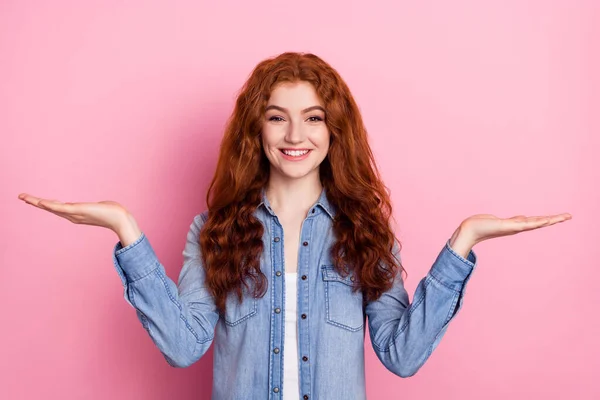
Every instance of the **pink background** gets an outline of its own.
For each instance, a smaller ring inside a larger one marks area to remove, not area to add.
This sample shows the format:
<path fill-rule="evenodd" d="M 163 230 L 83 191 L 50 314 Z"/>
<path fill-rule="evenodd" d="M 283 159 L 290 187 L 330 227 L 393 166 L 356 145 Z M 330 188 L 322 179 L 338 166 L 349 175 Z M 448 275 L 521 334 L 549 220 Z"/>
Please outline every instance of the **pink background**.
<path fill-rule="evenodd" d="M 600 399 L 599 292 L 600 117 L 599 3 L 594 1 L 456 1 L 452 2 L 302 1 L 127 1 L 10 1 L 0 2 L 0 173 L 1 183 L 0 312 L 1 318 L 0 397 L 4 399 L 210 399 L 212 351 L 188 370 L 169 368 L 122 296 L 122 287 L 110 257 L 117 235 L 97 227 L 79 226 L 17 200 L 20 192 L 67 201 L 118 200 L 131 211 L 150 240 L 171 279 L 179 275 L 185 236 L 194 215 L 204 210 L 206 189 L 214 170 L 223 127 L 239 88 L 258 61 L 287 50 L 314 52 L 332 64 L 349 84 L 363 113 L 386 184 L 391 189 L 411 294 L 456 226 L 470 214 L 490 213 L 503 217 L 571 212 L 572 221 L 535 231 L 487 241 L 474 247 L 480 263 L 468 287 L 464 307 L 435 352 L 417 375 L 407 380 L 394 376 L 381 365 L 367 342 L 367 379 L 369 399 Z"/>

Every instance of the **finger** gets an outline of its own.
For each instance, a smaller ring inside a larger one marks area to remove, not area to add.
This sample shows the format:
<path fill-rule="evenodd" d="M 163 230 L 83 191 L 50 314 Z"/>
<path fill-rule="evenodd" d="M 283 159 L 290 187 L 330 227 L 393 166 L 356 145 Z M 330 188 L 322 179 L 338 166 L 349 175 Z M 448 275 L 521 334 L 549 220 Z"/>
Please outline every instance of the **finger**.
<path fill-rule="evenodd" d="M 41 200 L 38 204 L 39 207 L 45 209 L 67 214 L 71 214 L 74 213 L 74 209 L 73 204 L 63 203 L 59 201 L 47 200 Z"/>
<path fill-rule="evenodd" d="M 22 199 L 22 200 L 31 205 L 35 206 L 39 206 L 41 201 L 52 201 L 54 200 L 49 200 L 33 196 L 27 195 L 25 195 Z"/>
<path fill-rule="evenodd" d="M 72 222 L 74 222 L 71 215 L 55 211 L 49 209 L 45 210 L 51 213 L 66 219 Z"/>
<path fill-rule="evenodd" d="M 564 216 L 537 216 L 533 217 L 529 217 L 522 221 L 517 222 L 521 227 L 522 230 L 531 230 L 540 228 L 550 226 L 563 221 L 566 220 Z"/>
<path fill-rule="evenodd" d="M 563 214 L 550 215 L 546 216 L 541 216 L 531 217 L 529 218 L 534 218 L 541 221 L 544 220 L 550 225 L 560 222 L 562 222 L 571 219 L 572 217 L 571 215 L 567 213 L 563 213 Z"/>
<path fill-rule="evenodd" d="M 560 220 L 561 222 L 564 221 L 572 219 L 572 215 L 569 213 L 561 213 L 563 214 L 558 214 L 554 216 L 552 216 Z"/>
<path fill-rule="evenodd" d="M 549 222 L 548 218 L 541 216 L 530 217 L 520 216 L 515 216 L 504 221 L 508 230 L 514 232 L 525 231 L 539 228 L 543 226 Z"/>

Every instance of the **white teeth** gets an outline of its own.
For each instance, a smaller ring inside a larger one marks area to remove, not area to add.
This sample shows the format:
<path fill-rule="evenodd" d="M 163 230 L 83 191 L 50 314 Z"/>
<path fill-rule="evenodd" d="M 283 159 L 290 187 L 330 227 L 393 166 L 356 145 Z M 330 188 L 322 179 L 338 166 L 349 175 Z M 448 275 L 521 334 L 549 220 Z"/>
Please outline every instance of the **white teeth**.
<path fill-rule="evenodd" d="M 305 155 L 309 150 L 298 151 L 294 150 L 282 150 L 286 155 L 293 156 L 295 157 Z"/>

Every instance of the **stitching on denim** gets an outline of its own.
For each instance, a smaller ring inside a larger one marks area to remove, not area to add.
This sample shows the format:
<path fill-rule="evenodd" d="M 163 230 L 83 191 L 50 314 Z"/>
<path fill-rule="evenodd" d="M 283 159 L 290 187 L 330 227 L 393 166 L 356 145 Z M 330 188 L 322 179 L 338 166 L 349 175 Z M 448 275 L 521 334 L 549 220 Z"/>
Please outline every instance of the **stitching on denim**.
<path fill-rule="evenodd" d="M 390 352 L 391 347 L 395 346 L 395 342 L 398 336 L 405 330 L 408 325 L 410 321 L 410 317 L 417 308 L 424 300 L 426 293 L 425 289 L 430 285 L 430 281 L 427 277 L 424 282 L 423 289 L 424 289 L 422 294 L 417 301 L 413 301 L 413 303 L 410 307 L 406 312 L 408 312 L 408 316 L 403 324 L 398 331 L 394 334 L 392 339 L 388 345 L 385 348 L 376 343 L 372 339 L 372 343 L 380 352 Z"/>
<path fill-rule="evenodd" d="M 434 276 L 434 275 L 430 273 L 431 278 L 441 285 L 445 287 L 455 293 L 460 292 L 460 290 L 458 290 L 448 285 L 439 279 Z"/>
<path fill-rule="evenodd" d="M 214 338 L 214 334 L 210 334 L 204 339 L 199 339 L 197 335 L 195 333 L 193 329 L 188 323 L 188 322 L 182 314 L 180 314 L 180 318 L 183 320 L 186 325 L 187 328 L 193 333 L 196 338 L 196 342 L 199 344 L 203 344 L 212 341 Z"/>
<path fill-rule="evenodd" d="M 147 318 L 143 312 L 138 307 L 135 302 L 135 296 L 134 292 L 131 287 L 130 289 L 129 287 L 130 296 L 129 297 L 132 304 L 135 307 L 136 311 L 140 313 L 140 317 L 141 323 L 143 327 L 148 333 L 148 334 L 152 335 L 150 329 L 149 322 Z"/>
<path fill-rule="evenodd" d="M 306 339 L 305 343 L 306 349 L 306 353 L 310 360 L 312 360 L 312 353 L 310 353 L 310 335 L 311 331 L 310 326 L 313 320 L 309 318 L 306 322 Z M 311 397 L 310 388 L 312 381 L 310 364 L 309 366 L 308 363 L 303 363 L 304 371 L 307 377 L 304 381 L 304 386 L 308 386 L 308 390 L 304 392 Z M 314 220 L 309 220 L 309 239 L 312 244 L 313 235 L 312 237 L 313 228 L 315 224 Z M 308 250 L 306 268 L 310 271 L 309 263 L 311 251 L 314 246 L 310 246 Z M 307 289 L 307 308 L 311 304 L 308 304 L 310 300 L 310 284 L 306 285 Z"/>
<path fill-rule="evenodd" d="M 266 215 L 270 222 L 270 226 L 267 224 L 265 224 L 270 230 L 267 235 L 269 240 L 270 252 L 271 264 L 270 262 L 271 270 L 271 280 L 272 284 L 270 285 L 271 293 L 270 305 L 271 309 L 274 303 L 275 287 L 276 281 L 273 277 L 274 269 L 274 251 L 272 242 L 274 219 L 272 216 Z M 269 374 L 268 382 L 269 388 L 272 387 L 274 378 L 273 379 L 274 370 L 274 366 L 273 368 L 275 354 L 272 352 L 270 352 L 269 363 Z M 269 329 L 270 333 L 270 339 L 269 348 L 273 348 L 274 340 L 274 333 L 275 329 L 271 328 L 273 329 Z M 275 318 L 274 313 L 270 313 L 270 318 L 271 326 L 274 327 Z M 273 398 L 272 397 L 272 392 L 273 391 L 269 390 L 269 399 Z"/>
<path fill-rule="evenodd" d="M 467 258 L 465 258 L 458 254 L 449 244 L 447 241 L 445 247 L 449 250 L 451 254 L 464 264 L 468 264 L 471 268 L 474 268 L 475 264 L 468 259 L 472 252 L 472 250 L 470 250 L 468 256 L 467 254 Z"/>
<path fill-rule="evenodd" d="M 250 313 L 246 315 L 235 321 L 231 321 L 227 320 L 227 316 L 224 316 L 224 322 L 229 326 L 233 326 L 237 325 L 242 322 L 257 314 L 257 308 L 256 299 L 252 298 L 254 299 L 251 300 L 253 305 L 252 310 Z"/>
<path fill-rule="evenodd" d="M 193 334 L 197 342 L 201 342 L 198 335 L 191 326 L 181 312 L 182 311 L 182 307 L 178 301 L 174 297 L 168 287 L 166 280 L 158 268 L 155 270 L 158 278 L 162 281 L 166 291 L 169 297 L 173 303 L 177 306 L 180 311 L 180 316 L 184 322 L 189 331 Z"/>
<path fill-rule="evenodd" d="M 132 249 L 138 245 L 143 239 L 145 236 L 144 232 L 142 232 L 139 238 L 128 246 L 123 247 L 115 252 L 115 256 L 121 255 L 122 254 Z"/>
<path fill-rule="evenodd" d="M 345 277 L 343 277 L 337 273 L 334 266 L 329 264 L 320 266 L 323 272 L 324 272 L 323 277 L 323 281 L 333 281 L 340 282 L 352 287 L 355 286 L 351 279 L 352 275 L 353 274 L 349 274 Z"/>
<path fill-rule="evenodd" d="M 330 304 L 329 287 L 329 281 L 325 281 L 325 290 L 326 302 L 325 300 L 326 308 L 326 314 L 327 318 L 326 319 L 329 324 L 354 332 L 361 330 L 364 326 L 364 322 L 358 327 L 357 328 L 353 328 L 349 326 L 336 322 L 331 319 L 330 313 L 330 309 L 329 304 Z M 323 271 L 324 273 L 324 268 Z"/>
<path fill-rule="evenodd" d="M 425 361 L 430 357 L 434 349 L 434 345 L 444 328 L 448 325 L 450 321 L 458 300 L 460 293 L 455 293 L 454 295 L 452 304 L 449 310 L 444 323 L 434 338 L 431 344 L 428 348 L 427 354 L 425 357 Z"/>
<path fill-rule="evenodd" d="M 446 317 L 446 319 L 443 325 L 444 327 L 452 318 L 452 313 L 453 315 L 458 302 L 458 300 L 461 294 L 460 292 L 455 292 L 451 306 Z"/>
<path fill-rule="evenodd" d="M 160 265 L 159 263 L 155 261 L 155 265 L 153 269 L 148 272 L 140 277 L 137 278 L 132 280 L 129 280 L 129 283 L 134 283 L 142 279 L 147 277 L 157 270 L 158 269 Z"/>

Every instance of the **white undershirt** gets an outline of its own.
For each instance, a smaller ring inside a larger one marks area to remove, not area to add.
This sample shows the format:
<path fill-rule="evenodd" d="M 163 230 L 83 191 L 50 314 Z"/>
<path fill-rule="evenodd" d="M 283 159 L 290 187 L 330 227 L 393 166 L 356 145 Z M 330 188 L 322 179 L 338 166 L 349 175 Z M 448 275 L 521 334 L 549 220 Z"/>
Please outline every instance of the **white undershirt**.
<path fill-rule="evenodd" d="M 297 273 L 285 272 L 285 323 L 284 352 L 283 356 L 284 366 L 283 400 L 299 400 L 298 359 L 297 328 Z"/>

